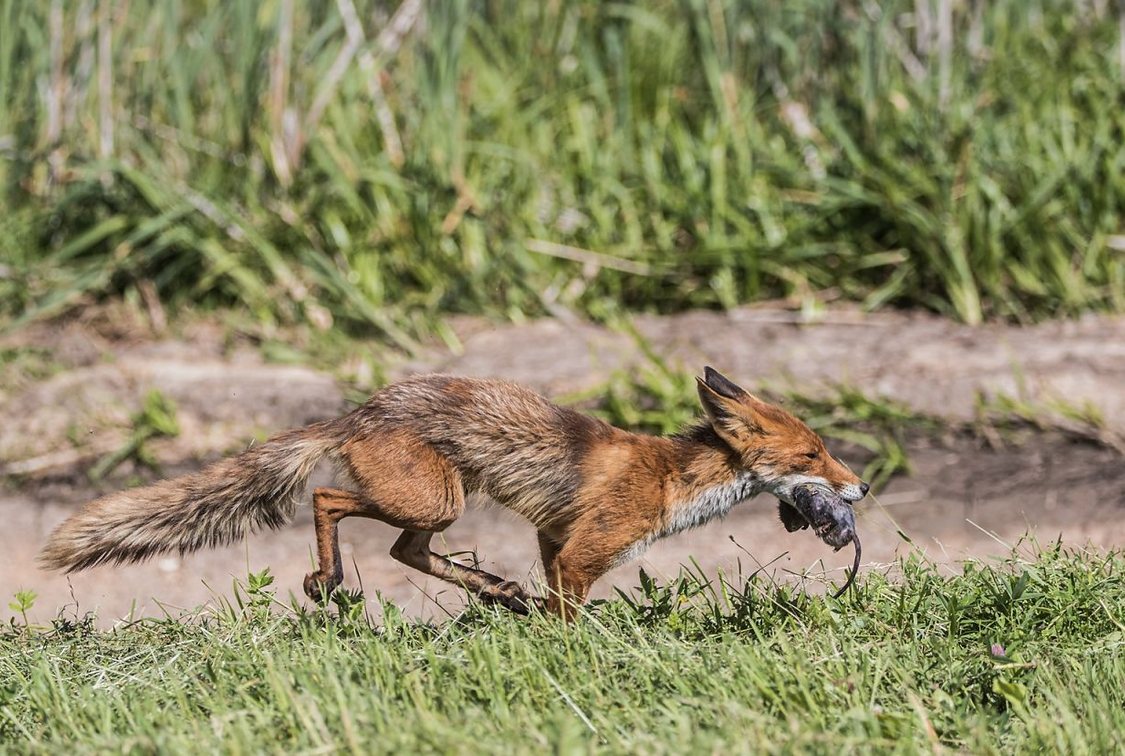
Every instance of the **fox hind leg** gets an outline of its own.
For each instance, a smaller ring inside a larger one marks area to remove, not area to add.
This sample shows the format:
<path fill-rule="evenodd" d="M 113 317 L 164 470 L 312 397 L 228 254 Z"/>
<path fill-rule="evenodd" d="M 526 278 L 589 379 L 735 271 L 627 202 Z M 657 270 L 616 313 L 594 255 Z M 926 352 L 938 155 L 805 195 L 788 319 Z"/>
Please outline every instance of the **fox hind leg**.
<path fill-rule="evenodd" d="M 537 601 L 518 584 L 483 571 L 463 566 L 430 551 L 429 544 L 433 534 L 444 530 L 462 514 L 465 507 L 464 488 L 459 475 L 448 460 L 420 440 L 406 432 L 392 431 L 353 439 L 341 446 L 340 455 L 362 493 L 353 493 L 336 489 L 318 489 L 314 494 L 314 519 L 317 535 L 319 569 L 305 578 L 305 594 L 315 600 L 335 589 L 342 579 L 337 530 L 338 521 L 349 516 L 360 516 L 379 520 L 403 529 L 403 533 L 392 548 L 391 555 L 400 562 L 438 578 L 462 586 L 487 601 L 498 603 L 512 610 L 524 612 Z"/>
<path fill-rule="evenodd" d="M 357 516 L 386 521 L 398 526 L 407 524 L 404 519 L 353 492 L 328 488 L 318 488 L 314 493 L 314 519 L 318 558 L 318 569 L 304 578 L 304 592 L 312 600 L 322 600 L 332 593 L 343 581 L 343 570 L 338 537 L 338 522 L 346 517 Z M 400 562 L 438 578 L 459 584 L 482 597 L 502 600 L 506 597 L 516 599 L 521 598 L 519 584 L 509 584 L 501 578 L 483 571 L 462 566 L 429 551 L 429 543 L 435 531 L 406 529 L 391 549 L 391 555 Z M 417 524 L 437 525 L 432 519 L 419 518 Z"/>
<path fill-rule="evenodd" d="M 433 532 L 444 530 L 463 513 L 465 504 L 463 487 L 459 477 L 448 461 L 418 439 L 408 433 L 391 431 L 355 437 L 342 445 L 338 452 L 340 460 L 348 469 L 359 490 L 354 492 L 331 488 L 318 488 L 313 494 L 313 512 L 319 562 L 317 571 L 306 576 L 303 587 L 307 596 L 314 600 L 328 596 L 342 581 L 343 574 L 338 541 L 338 522 L 344 518 L 356 516 L 379 520 L 404 529 Z"/>
<path fill-rule="evenodd" d="M 318 571 L 306 575 L 303 584 L 304 593 L 314 601 L 325 600 L 343 581 L 343 571 L 338 538 L 338 522 L 348 516 L 361 516 L 376 519 L 382 519 L 380 510 L 375 504 L 352 492 L 328 488 L 319 488 L 314 491 L 313 502 L 313 512 L 318 554 Z"/>
<path fill-rule="evenodd" d="M 516 581 L 507 581 L 500 577 L 479 569 L 464 566 L 430 550 L 430 542 L 434 533 L 405 530 L 391 549 L 391 555 L 399 561 L 429 575 L 460 586 L 489 603 L 495 603 L 517 613 L 526 614 L 533 605 L 539 604 L 540 600 L 529 593 Z"/>

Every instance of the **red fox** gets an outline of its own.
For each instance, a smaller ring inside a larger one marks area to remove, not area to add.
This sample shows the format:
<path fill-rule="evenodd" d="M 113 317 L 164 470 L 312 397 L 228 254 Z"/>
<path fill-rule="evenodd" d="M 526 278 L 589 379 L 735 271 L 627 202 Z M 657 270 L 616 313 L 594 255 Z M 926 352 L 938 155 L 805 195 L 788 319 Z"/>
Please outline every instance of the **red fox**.
<path fill-rule="evenodd" d="M 436 375 L 419 375 L 385 387 L 362 406 L 340 418 L 285 432 L 236 456 L 216 462 L 199 473 L 96 498 L 57 528 L 39 558 L 46 567 L 71 571 L 106 563 L 135 562 L 169 550 L 184 553 L 232 542 L 257 529 L 279 527 L 292 516 L 297 499 L 318 460 L 328 455 L 351 477 L 355 490 L 317 487 L 312 496 L 319 569 L 305 577 L 303 591 L 312 599 L 324 598 L 343 581 L 336 525 L 352 515 L 380 520 L 403 530 L 390 552 L 398 561 L 518 612 L 542 602 L 517 583 L 457 563 L 429 549 L 433 535 L 446 529 L 463 514 L 467 492 L 479 491 L 527 518 L 535 526 L 549 593 L 546 608 L 566 619 L 584 602 L 594 582 L 612 568 L 640 556 L 651 542 L 724 516 L 735 505 L 763 491 L 781 500 L 782 518 L 789 531 L 812 524 L 823 540 L 839 548 L 854 538 L 849 505 L 865 496 L 869 486 L 827 453 L 822 439 L 790 413 L 760 400 L 708 367 L 696 383 L 706 419 L 674 436 L 656 437 L 631 433 L 549 401 L 519 385 L 507 381 Z M 808 488 L 839 498 L 849 518 L 825 518 L 808 512 Z"/>

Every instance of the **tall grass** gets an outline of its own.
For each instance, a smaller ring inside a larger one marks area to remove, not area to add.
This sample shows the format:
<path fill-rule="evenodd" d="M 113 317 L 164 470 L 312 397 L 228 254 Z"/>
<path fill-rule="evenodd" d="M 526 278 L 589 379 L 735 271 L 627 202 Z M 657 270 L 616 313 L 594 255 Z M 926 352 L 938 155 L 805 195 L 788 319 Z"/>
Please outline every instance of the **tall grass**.
<path fill-rule="evenodd" d="M 598 317 L 623 309 L 717 308 L 774 296 L 845 298 L 873 307 L 889 304 L 927 307 L 974 323 L 991 316 L 1027 319 L 1125 307 L 1125 115 L 1118 24 L 1103 4 L 1050 0 L 836 2 L 832 0 L 658 0 L 652 3 L 500 0 L 424 3 L 163 0 L 0 1 L 0 187 L 5 209 L 0 230 L 0 306 L 9 318 L 57 313 L 85 297 L 122 294 L 153 304 L 239 304 L 262 318 L 376 326 L 404 344 L 442 312 L 482 312 L 515 317 L 571 307 Z"/>

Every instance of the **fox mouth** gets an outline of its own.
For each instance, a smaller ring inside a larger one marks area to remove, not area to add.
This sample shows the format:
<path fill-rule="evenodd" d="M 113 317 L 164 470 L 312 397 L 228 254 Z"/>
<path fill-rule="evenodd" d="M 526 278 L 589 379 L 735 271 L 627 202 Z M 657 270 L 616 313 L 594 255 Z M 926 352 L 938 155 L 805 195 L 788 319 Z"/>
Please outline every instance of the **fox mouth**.
<path fill-rule="evenodd" d="M 787 499 L 779 499 L 779 512 L 780 518 L 787 531 L 792 532 L 810 527 L 821 540 L 838 551 L 850 543 L 854 544 L 856 552 L 854 566 L 844 586 L 835 596 L 840 596 L 850 587 L 858 570 L 861 554 L 861 546 L 855 526 L 855 515 L 852 505 L 834 492 L 819 486 L 805 484 L 796 487 Z"/>

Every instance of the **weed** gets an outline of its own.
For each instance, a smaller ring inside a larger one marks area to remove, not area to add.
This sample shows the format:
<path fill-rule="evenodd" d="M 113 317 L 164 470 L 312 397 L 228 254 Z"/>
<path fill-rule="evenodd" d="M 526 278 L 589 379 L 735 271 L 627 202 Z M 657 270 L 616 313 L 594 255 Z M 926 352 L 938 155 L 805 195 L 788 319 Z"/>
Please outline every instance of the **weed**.
<path fill-rule="evenodd" d="M 1108 427 L 1100 410 L 1088 401 L 1078 404 L 1057 395 L 1033 400 L 1026 398 L 1022 388 L 1018 395 L 996 392 L 977 391 L 976 400 L 976 417 L 974 431 L 994 444 L 1002 444 L 1005 437 L 1011 438 L 1023 430 L 1060 432 L 1074 439 L 1092 442 L 1113 448 L 1125 455 L 1125 439 Z"/>
<path fill-rule="evenodd" d="M 31 382 L 47 379 L 60 371 L 62 367 L 46 349 L 29 347 L 12 347 L 10 348 L 0 348 L 0 380 L 7 391 L 15 390 Z"/>
<path fill-rule="evenodd" d="M 145 396 L 141 410 L 132 416 L 133 430 L 128 440 L 118 449 L 99 460 L 88 472 L 89 478 L 95 482 L 102 480 L 125 461 L 131 459 L 158 472 L 160 468 L 159 462 L 146 445 L 150 439 L 162 437 L 174 437 L 179 435 L 180 427 L 176 417 L 176 407 L 174 402 L 154 389 Z"/>
<path fill-rule="evenodd" d="M 37 592 L 30 590 L 23 590 L 21 589 L 14 594 L 14 601 L 9 603 L 9 609 L 14 612 L 19 612 L 23 619 L 23 623 L 25 627 L 29 626 L 27 612 L 33 608 L 35 601 L 38 596 Z"/>

